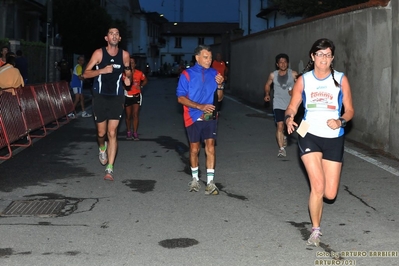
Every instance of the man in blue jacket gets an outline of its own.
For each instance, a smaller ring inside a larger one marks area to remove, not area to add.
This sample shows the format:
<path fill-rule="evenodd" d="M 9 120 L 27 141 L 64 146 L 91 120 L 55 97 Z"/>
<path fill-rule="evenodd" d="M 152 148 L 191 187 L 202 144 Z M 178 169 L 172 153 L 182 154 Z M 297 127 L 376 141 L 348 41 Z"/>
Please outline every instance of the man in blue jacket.
<path fill-rule="evenodd" d="M 214 182 L 215 164 L 215 146 L 217 127 L 217 110 L 215 105 L 223 99 L 223 83 L 224 79 L 222 75 L 218 74 L 216 70 L 210 67 L 212 62 L 212 55 L 210 47 L 206 45 L 200 45 L 194 50 L 196 61 L 195 65 L 183 71 L 179 79 L 177 91 L 178 102 L 183 105 L 183 113 L 184 121 L 190 145 L 190 165 L 192 173 L 192 180 L 189 184 L 189 191 L 199 191 L 200 187 L 198 173 L 198 158 L 201 142 L 205 142 L 206 163 L 207 173 L 207 185 L 205 190 L 205 194 L 210 195 L 218 195 L 219 191 Z"/>

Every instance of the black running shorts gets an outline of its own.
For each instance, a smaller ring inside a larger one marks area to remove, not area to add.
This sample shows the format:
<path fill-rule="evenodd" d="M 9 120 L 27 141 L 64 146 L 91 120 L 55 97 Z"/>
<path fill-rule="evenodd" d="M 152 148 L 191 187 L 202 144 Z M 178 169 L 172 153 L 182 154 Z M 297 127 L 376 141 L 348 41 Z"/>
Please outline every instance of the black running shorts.
<path fill-rule="evenodd" d="M 93 98 L 93 112 L 95 120 L 98 124 L 106 120 L 120 120 L 122 116 L 124 109 L 125 95 L 117 96 L 111 96 L 96 94 Z"/>
<path fill-rule="evenodd" d="M 313 152 L 322 152 L 322 158 L 331 161 L 342 162 L 344 150 L 344 136 L 339 137 L 335 138 L 324 138 L 320 137 L 307 133 L 304 138 L 298 135 L 298 143 L 300 156 Z"/>

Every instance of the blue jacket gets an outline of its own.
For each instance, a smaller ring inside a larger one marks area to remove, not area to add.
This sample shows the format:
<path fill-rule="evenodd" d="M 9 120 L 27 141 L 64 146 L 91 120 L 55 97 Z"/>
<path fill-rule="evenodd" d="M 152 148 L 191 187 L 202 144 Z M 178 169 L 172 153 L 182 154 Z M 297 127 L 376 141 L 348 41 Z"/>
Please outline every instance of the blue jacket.
<path fill-rule="evenodd" d="M 217 72 L 215 69 L 211 68 L 206 69 L 197 63 L 195 65 L 183 71 L 180 76 L 176 93 L 177 97 L 185 96 L 190 100 L 197 103 L 202 104 L 213 104 L 214 94 L 217 89 L 217 83 L 215 79 Z M 183 106 L 184 112 L 184 119 L 185 127 L 192 125 L 203 113 L 201 110 L 194 108 Z"/>

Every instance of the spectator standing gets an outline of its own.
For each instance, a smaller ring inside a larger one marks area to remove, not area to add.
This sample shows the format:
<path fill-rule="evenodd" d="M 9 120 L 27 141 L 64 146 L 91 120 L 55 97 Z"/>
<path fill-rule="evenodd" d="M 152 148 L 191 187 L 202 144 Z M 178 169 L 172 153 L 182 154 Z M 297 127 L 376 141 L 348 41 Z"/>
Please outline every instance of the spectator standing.
<path fill-rule="evenodd" d="M 340 181 L 344 149 L 344 128 L 347 122 L 353 118 L 354 114 L 351 91 L 348 79 L 343 73 L 335 70 L 332 63 L 334 59 L 335 45 L 331 40 L 322 38 L 316 41 L 312 46 L 309 52 L 310 59 L 305 69 L 298 78 L 294 86 L 290 103 L 285 113 L 285 121 L 288 133 L 293 133 L 298 124 L 293 120 L 300 104 L 303 103 L 305 110 L 304 117 L 297 130 L 299 151 L 303 163 L 306 169 L 310 183 L 309 212 L 312 224 L 312 232 L 306 244 L 318 246 L 320 242 L 321 232 L 320 226 L 323 208 L 323 198 L 331 200 L 336 198 Z"/>
<path fill-rule="evenodd" d="M 284 132 L 284 121 L 285 111 L 290 101 L 291 97 L 291 92 L 294 85 L 295 79 L 296 81 L 297 72 L 289 68 L 289 59 L 288 55 L 284 54 L 278 54 L 275 58 L 276 70 L 270 73 L 267 81 L 264 88 L 265 94 L 264 101 L 269 102 L 270 100 L 270 95 L 271 85 L 273 84 L 274 93 L 273 102 L 273 107 L 274 117 L 276 125 L 276 139 L 279 149 L 277 157 L 286 157 L 286 152 L 285 148 L 287 145 L 287 138 Z"/>
<path fill-rule="evenodd" d="M 131 73 L 129 53 L 118 47 L 121 37 L 118 29 L 114 27 L 110 27 L 107 32 L 105 39 L 108 45 L 94 51 L 91 58 L 86 67 L 83 77 L 87 79 L 96 77 L 93 84 L 93 111 L 97 129 L 97 139 L 99 146 L 99 159 L 101 164 L 106 166 L 104 179 L 114 181 L 114 164 L 117 151 L 117 130 L 124 108 L 124 86 L 131 87 Z M 122 82 L 122 76 L 124 72 L 126 78 Z"/>
<path fill-rule="evenodd" d="M 146 85 L 148 81 L 146 77 L 142 71 L 136 69 L 135 59 L 131 55 L 130 60 L 130 66 L 132 70 L 132 85 L 129 91 L 125 90 L 125 110 L 126 116 L 125 120 L 126 122 L 127 134 L 126 139 L 131 140 L 132 136 L 134 140 L 139 140 L 138 133 L 139 117 L 139 113 L 140 107 L 142 103 L 142 96 L 141 92 L 142 88 Z M 132 123 L 133 125 L 133 135 L 132 132 Z"/>
<path fill-rule="evenodd" d="M 83 82 L 84 78 L 82 77 L 83 71 L 83 65 L 85 62 L 84 56 L 80 55 L 77 59 L 77 63 L 73 70 L 72 79 L 70 85 L 73 91 L 74 95 L 74 105 L 75 111 L 78 104 L 80 103 L 80 104 L 82 111 L 82 117 L 89 117 L 93 116 L 85 111 L 84 103 L 83 86 Z M 74 117 L 74 113 L 72 113 L 68 116 L 73 117 Z"/>
<path fill-rule="evenodd" d="M 204 45 L 199 45 L 194 51 L 196 62 L 194 66 L 184 70 L 180 76 L 176 93 L 179 103 L 183 105 L 183 110 L 184 124 L 186 129 L 190 147 L 190 164 L 192 175 L 192 180 L 189 184 L 189 191 L 199 191 L 200 187 L 198 174 L 199 170 L 198 157 L 202 142 L 205 142 L 206 163 L 207 173 L 207 185 L 205 189 L 205 194 L 210 195 L 216 195 L 220 193 L 214 182 L 215 168 L 215 146 L 217 127 L 217 115 L 215 115 L 216 110 L 215 95 L 218 101 L 223 100 L 223 76 L 217 73 L 215 69 L 211 68 L 212 58 L 211 47 Z"/>
<path fill-rule="evenodd" d="M 0 67 L 0 93 L 4 90 L 10 92 L 14 94 L 14 90 L 7 90 L 10 88 L 17 88 L 21 86 L 24 86 L 24 81 L 22 76 L 17 68 L 15 68 L 15 54 L 9 51 L 6 55 L 6 61 L 4 65 Z"/>
<path fill-rule="evenodd" d="M 21 50 L 17 50 L 16 55 L 16 66 L 14 67 L 18 68 L 22 76 L 23 76 L 24 82 L 26 85 L 28 82 L 28 62 L 26 58 L 27 57 L 24 57 L 22 52 Z"/>
<path fill-rule="evenodd" d="M 70 84 L 72 75 L 72 70 L 70 66 L 68 61 L 64 58 L 63 57 L 59 63 L 58 63 L 57 67 L 60 72 L 60 80 L 63 81 L 67 81 L 68 84 Z"/>

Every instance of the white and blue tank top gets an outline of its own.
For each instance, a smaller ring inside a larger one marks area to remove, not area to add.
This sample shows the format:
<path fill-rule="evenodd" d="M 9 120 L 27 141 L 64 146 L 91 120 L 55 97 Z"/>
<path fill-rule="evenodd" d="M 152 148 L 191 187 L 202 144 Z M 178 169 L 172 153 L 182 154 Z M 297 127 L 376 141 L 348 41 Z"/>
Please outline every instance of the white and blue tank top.
<path fill-rule="evenodd" d="M 337 119 L 341 116 L 343 94 L 341 88 L 342 80 L 344 76 L 343 72 L 334 71 L 334 79 L 340 84 L 339 88 L 335 85 L 332 74 L 323 79 L 318 79 L 314 74 L 314 70 L 313 70 L 302 75 L 304 88 L 302 94 L 303 103 L 305 110 L 304 118 L 310 125 L 308 133 L 321 137 L 328 138 L 335 138 L 344 135 L 344 129 L 342 128 L 334 130 L 327 126 L 327 119 Z"/>

